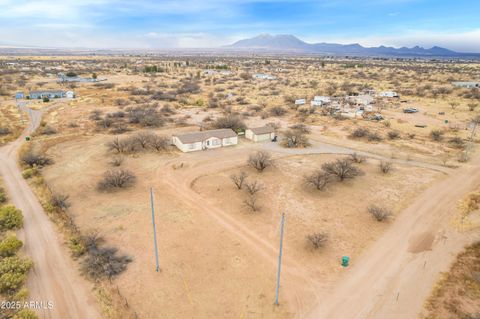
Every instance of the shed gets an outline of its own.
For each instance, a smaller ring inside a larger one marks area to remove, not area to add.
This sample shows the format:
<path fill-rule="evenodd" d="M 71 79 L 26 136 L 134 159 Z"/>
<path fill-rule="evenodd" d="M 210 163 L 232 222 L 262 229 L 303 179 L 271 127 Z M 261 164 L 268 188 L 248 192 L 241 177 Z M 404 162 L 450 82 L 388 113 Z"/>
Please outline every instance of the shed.
<path fill-rule="evenodd" d="M 219 129 L 215 130 L 211 130 L 186 133 L 172 136 L 172 143 L 183 152 L 188 152 L 216 148 L 238 144 L 238 137 L 236 133 L 231 129 Z"/>
<path fill-rule="evenodd" d="M 295 101 L 295 105 L 303 105 L 307 102 L 306 101 L 305 99 L 298 99 L 296 100 Z"/>
<path fill-rule="evenodd" d="M 245 137 L 255 142 L 270 141 L 275 138 L 275 131 L 273 127 L 267 125 L 267 126 L 260 127 L 254 128 L 248 128 L 245 132 Z"/>
<path fill-rule="evenodd" d="M 75 98 L 75 92 L 73 91 L 67 91 L 65 95 L 66 95 L 67 98 Z"/>

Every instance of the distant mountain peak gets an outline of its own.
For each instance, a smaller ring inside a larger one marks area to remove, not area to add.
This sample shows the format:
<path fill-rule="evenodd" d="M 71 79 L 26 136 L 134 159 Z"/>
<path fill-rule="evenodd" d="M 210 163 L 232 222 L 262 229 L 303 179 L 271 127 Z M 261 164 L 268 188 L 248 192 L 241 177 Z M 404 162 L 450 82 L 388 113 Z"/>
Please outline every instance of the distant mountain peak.
<path fill-rule="evenodd" d="M 424 56 L 428 57 L 441 56 L 456 56 L 467 55 L 436 46 L 426 49 L 417 45 L 412 48 L 403 47 L 399 48 L 389 47 L 382 45 L 378 47 L 372 47 L 368 48 L 356 43 L 342 45 L 334 43 L 309 43 L 305 42 L 293 35 L 287 34 L 272 35 L 267 33 L 263 33 L 252 38 L 240 40 L 226 47 L 236 49 L 257 49 L 277 51 L 291 51 L 332 55 L 345 55 L 368 56 Z"/>

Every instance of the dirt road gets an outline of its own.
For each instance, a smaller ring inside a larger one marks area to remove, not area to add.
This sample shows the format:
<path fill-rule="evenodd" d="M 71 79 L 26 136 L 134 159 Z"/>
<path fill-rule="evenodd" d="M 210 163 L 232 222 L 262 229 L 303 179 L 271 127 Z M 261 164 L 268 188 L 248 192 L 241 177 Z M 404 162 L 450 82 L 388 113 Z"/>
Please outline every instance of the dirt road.
<path fill-rule="evenodd" d="M 77 270 L 77 265 L 69 258 L 67 250 L 60 244 L 63 239 L 56 232 L 52 223 L 48 218 L 38 200 L 22 176 L 16 161 L 17 152 L 28 134 L 40 125 L 41 117 L 41 111 L 28 111 L 23 104 L 19 106 L 24 109 L 30 114 L 31 122 L 22 135 L 15 141 L 5 146 L 0 148 L 0 172 L 5 184 L 10 199 L 13 204 L 23 211 L 24 219 L 24 228 L 18 235 L 24 242 L 25 253 L 34 261 L 34 267 L 29 276 L 27 285 L 30 293 L 29 300 L 46 303 L 53 302 L 53 309 L 46 309 L 36 309 L 39 318 L 72 319 L 101 318 L 89 286 L 79 274 Z"/>
<path fill-rule="evenodd" d="M 389 230 L 360 258 L 352 262 L 352 266 L 344 270 L 348 273 L 334 290 L 326 292 L 320 302 L 308 317 L 312 319 L 331 318 L 383 318 L 416 318 L 421 311 L 422 307 L 441 271 L 446 271 L 458 252 L 467 244 L 475 238 L 475 234 L 462 234 L 452 229 L 452 217 L 455 212 L 458 201 L 480 185 L 480 158 L 478 155 L 467 167 L 459 169 L 446 179 L 430 188 L 417 198 L 414 203 L 402 213 Z"/>

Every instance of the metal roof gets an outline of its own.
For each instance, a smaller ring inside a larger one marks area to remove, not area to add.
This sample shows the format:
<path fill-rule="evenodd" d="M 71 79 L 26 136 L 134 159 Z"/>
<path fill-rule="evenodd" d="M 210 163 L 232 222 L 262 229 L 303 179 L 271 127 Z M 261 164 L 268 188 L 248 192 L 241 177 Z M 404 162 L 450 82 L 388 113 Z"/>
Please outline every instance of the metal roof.
<path fill-rule="evenodd" d="M 213 137 L 221 139 L 226 138 L 236 137 L 238 135 L 231 129 L 219 129 L 215 130 L 211 130 L 187 133 L 173 136 L 177 137 L 183 144 L 188 144 L 203 141 Z"/>
<path fill-rule="evenodd" d="M 254 128 L 249 128 L 255 135 L 268 134 L 275 132 L 273 127 L 267 125 L 267 126 L 260 127 Z"/>

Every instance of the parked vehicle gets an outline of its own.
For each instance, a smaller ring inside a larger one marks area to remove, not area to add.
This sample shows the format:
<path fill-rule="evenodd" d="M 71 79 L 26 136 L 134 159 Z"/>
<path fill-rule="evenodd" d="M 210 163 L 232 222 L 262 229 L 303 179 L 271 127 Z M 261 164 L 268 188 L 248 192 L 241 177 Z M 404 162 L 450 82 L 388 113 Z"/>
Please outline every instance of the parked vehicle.
<path fill-rule="evenodd" d="M 420 111 L 416 108 L 407 108 L 402 111 L 405 113 L 416 113 Z"/>

